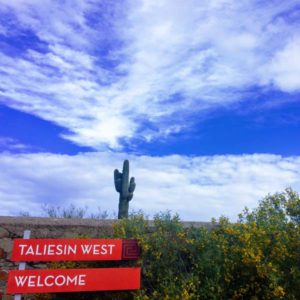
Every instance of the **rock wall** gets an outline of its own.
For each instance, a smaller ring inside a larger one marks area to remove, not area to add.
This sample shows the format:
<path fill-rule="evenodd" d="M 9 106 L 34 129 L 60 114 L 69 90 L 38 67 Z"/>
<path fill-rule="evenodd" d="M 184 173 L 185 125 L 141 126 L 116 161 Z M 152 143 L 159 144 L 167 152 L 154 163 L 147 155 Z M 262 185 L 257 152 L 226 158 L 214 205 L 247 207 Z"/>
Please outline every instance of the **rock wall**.
<path fill-rule="evenodd" d="M 18 268 L 18 265 L 10 260 L 13 242 L 14 239 L 23 237 L 24 230 L 31 230 L 31 238 L 76 238 L 79 236 L 85 236 L 93 238 L 97 238 L 105 236 L 110 236 L 113 232 L 112 224 L 118 220 L 104 220 L 82 219 L 61 219 L 47 218 L 25 217 L 0 217 L 0 299 L 6 300 L 13 299 L 13 297 L 5 294 L 6 284 L 9 270 Z M 208 228 L 212 228 L 213 224 L 206 222 L 184 222 L 184 227 L 199 227 L 204 226 Z M 30 264 L 29 268 L 42 268 L 44 264 Z M 153 222 L 149 221 L 150 228 Z"/>

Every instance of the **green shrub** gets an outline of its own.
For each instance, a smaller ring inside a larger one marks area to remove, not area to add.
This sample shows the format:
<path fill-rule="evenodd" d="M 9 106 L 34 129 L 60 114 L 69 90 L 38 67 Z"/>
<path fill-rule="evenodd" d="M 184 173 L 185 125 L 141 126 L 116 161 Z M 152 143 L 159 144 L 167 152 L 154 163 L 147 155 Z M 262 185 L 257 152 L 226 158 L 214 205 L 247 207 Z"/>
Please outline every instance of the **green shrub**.
<path fill-rule="evenodd" d="M 258 207 L 252 211 L 246 209 L 239 217 L 239 222 L 231 224 L 227 218 L 220 218 L 214 230 L 203 228 L 184 228 L 177 215 L 173 216 L 168 212 L 156 215 L 154 219 L 154 226 L 149 227 L 148 221 L 141 212 L 133 214 L 127 219 L 120 220 L 114 224 L 114 238 L 138 238 L 142 251 L 141 259 L 134 263 L 121 262 L 125 265 L 137 265 L 142 267 L 142 285 L 140 290 L 131 292 L 82 293 L 59 296 L 55 299 L 125 299 L 152 300 L 167 299 L 225 299 L 284 299 L 293 300 L 300 299 L 300 202 L 299 195 L 290 188 L 281 193 L 267 196 L 260 202 Z M 94 267 L 117 266 L 121 263 L 104 262 L 88 264 Z"/>
<path fill-rule="evenodd" d="M 300 299 L 300 228 L 299 224 L 300 214 L 300 202 L 299 195 L 290 189 L 286 189 L 283 193 L 270 194 L 260 202 L 258 207 L 251 212 L 247 209 L 240 215 L 239 223 L 231 223 L 225 218 L 220 218 L 216 229 L 194 228 L 185 229 L 177 216 L 172 217 L 169 213 L 157 215 L 154 219 L 154 228 L 150 231 L 142 215 L 134 215 L 127 220 L 123 220 L 115 225 L 116 237 L 134 237 L 139 239 L 143 254 L 140 263 L 143 268 L 142 289 L 134 294 L 136 299 L 294 299 Z"/>

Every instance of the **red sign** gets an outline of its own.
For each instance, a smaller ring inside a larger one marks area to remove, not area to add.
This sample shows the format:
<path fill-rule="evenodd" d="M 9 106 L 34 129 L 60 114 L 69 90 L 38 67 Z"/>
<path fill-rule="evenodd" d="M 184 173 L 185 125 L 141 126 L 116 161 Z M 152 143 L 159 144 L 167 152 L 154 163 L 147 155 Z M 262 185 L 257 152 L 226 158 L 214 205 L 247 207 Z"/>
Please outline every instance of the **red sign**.
<path fill-rule="evenodd" d="M 134 290 L 140 288 L 140 280 L 141 268 L 133 267 L 135 268 L 111 268 L 89 269 L 67 269 L 45 270 L 25 270 L 21 271 L 17 270 L 10 271 L 7 286 L 7 294 L 14 294 L 64 292 L 100 291 L 119 290 Z"/>
<path fill-rule="evenodd" d="M 21 239 L 15 239 L 14 242 L 12 254 L 12 261 L 61 261 L 65 260 L 74 261 L 101 260 L 137 259 L 139 256 L 139 249 L 136 240 L 106 239 L 27 239 L 29 240 Z"/>

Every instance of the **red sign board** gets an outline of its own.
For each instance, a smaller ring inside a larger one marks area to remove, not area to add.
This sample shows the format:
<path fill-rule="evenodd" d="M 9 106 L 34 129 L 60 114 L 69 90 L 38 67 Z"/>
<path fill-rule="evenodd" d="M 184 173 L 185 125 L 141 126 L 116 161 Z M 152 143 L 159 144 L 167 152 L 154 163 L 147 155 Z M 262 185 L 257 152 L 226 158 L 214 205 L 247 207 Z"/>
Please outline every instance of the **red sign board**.
<path fill-rule="evenodd" d="M 139 256 L 139 248 L 136 240 L 106 239 L 27 239 L 29 240 L 21 239 L 15 239 L 13 247 L 12 256 L 12 261 L 61 261 L 65 260 L 72 261 L 103 260 L 137 259 Z"/>
<path fill-rule="evenodd" d="M 117 290 L 134 290 L 140 288 L 140 280 L 141 268 L 134 267 L 132 268 L 111 268 L 89 269 L 67 269 L 45 270 L 16 270 L 10 271 L 7 286 L 7 294 L 16 294 L 62 292 L 102 291 Z"/>

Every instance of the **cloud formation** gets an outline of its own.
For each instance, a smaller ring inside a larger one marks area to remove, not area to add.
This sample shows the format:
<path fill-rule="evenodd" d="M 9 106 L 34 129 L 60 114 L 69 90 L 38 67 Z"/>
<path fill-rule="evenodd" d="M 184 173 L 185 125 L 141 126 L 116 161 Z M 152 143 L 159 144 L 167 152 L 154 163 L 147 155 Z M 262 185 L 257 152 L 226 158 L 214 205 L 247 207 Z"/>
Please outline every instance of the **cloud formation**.
<path fill-rule="evenodd" d="M 137 156 L 121 154 L 103 153 L 87 153 L 74 156 L 41 153 L 39 154 L 0 154 L 0 191 L 1 215 L 16 215 L 21 211 L 27 211 L 33 214 L 41 214 L 41 204 L 47 204 L 64 207 L 73 204 L 80 207 L 87 205 L 92 212 L 98 207 L 111 213 L 117 211 L 118 195 L 114 190 L 113 179 L 113 169 L 122 169 L 122 161 L 125 157 L 130 159 L 131 167 L 131 176 L 135 176 L 137 185 L 133 200 L 130 205 L 131 209 L 137 210 L 141 209 L 151 217 L 156 212 L 170 210 L 174 213 L 178 212 L 183 220 L 208 221 L 213 217 L 224 215 L 236 220 L 237 214 L 241 212 L 245 206 L 252 208 L 256 207 L 260 199 L 270 193 L 278 192 L 289 186 L 300 191 L 300 157 L 283 157 L 276 155 L 256 155 L 197 157 L 180 156 L 176 155 L 163 157 Z"/>
<path fill-rule="evenodd" d="M 23 152 L 27 151 L 31 149 L 31 147 L 27 145 L 21 143 L 17 140 L 12 138 L 4 137 L 0 136 L 0 149 L 5 149 L 6 152 L 11 152 L 9 151 L 16 152 Z"/>
<path fill-rule="evenodd" d="M 122 142 L 133 138 L 149 140 L 165 137 L 172 133 L 184 130 L 193 123 L 192 119 L 205 111 L 247 100 L 252 87 L 279 90 L 287 93 L 298 93 L 300 89 L 299 44 L 300 23 L 297 14 L 298 1 L 292 0 L 253 1 L 215 0 L 200 1 L 193 0 L 181 1 L 167 0 L 156 2 L 145 0 L 123 2 L 75 0 L 71 2 L 26 0 L 18 1 L 0 0 L 1 31 L 2 38 L 0 57 L 0 101 L 6 105 L 35 115 L 69 129 L 72 134 L 62 136 L 80 145 L 103 150 L 106 146 L 120 150 Z"/>

